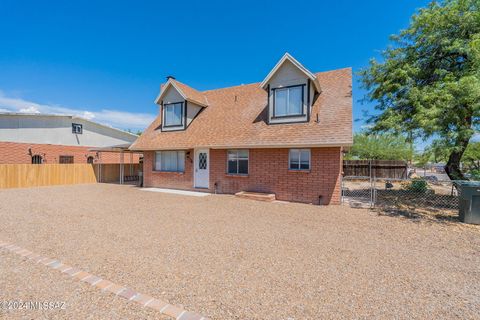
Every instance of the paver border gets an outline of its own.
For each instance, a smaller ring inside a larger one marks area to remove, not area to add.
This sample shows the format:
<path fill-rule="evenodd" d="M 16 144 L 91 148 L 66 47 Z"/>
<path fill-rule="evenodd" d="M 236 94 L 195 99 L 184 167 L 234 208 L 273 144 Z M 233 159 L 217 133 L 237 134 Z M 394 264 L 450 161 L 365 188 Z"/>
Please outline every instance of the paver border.
<path fill-rule="evenodd" d="M 210 320 L 207 318 L 172 305 L 164 301 L 136 291 L 132 289 L 112 282 L 77 268 L 65 264 L 58 260 L 49 258 L 38 254 L 11 243 L 0 240 L 0 249 L 7 250 L 33 262 L 42 264 L 52 269 L 56 270 L 69 277 L 94 287 L 103 292 L 109 292 L 128 301 L 132 301 L 140 305 L 145 308 L 156 310 L 162 314 L 173 318 L 177 320 Z"/>

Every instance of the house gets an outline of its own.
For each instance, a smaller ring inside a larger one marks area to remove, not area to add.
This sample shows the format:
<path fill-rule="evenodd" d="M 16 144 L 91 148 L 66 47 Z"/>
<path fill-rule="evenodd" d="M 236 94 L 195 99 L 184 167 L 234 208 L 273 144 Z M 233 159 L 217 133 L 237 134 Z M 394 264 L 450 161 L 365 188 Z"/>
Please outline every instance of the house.
<path fill-rule="evenodd" d="M 137 135 L 123 131 L 85 119 L 79 117 L 66 115 L 33 114 L 15 113 L 0 113 L 0 164 L 27 164 L 31 163 L 35 164 L 68 163 L 121 163 L 121 157 L 119 153 L 112 153 L 91 151 L 92 148 L 110 147 L 120 145 L 129 145 L 136 140 Z M 124 158 L 125 162 L 139 163 L 139 155 L 128 155 Z"/>
<path fill-rule="evenodd" d="M 144 153 L 144 185 L 148 187 L 159 187 L 232 194 L 243 191 L 274 193 L 277 199 L 318 204 L 339 204 L 341 195 L 342 151 L 352 145 L 352 77 L 350 68 L 317 73 L 312 73 L 287 53 L 279 61 L 262 82 L 201 92 L 182 83 L 170 76 L 161 87 L 160 93 L 155 101 L 159 106 L 159 115 L 130 148 Z"/>

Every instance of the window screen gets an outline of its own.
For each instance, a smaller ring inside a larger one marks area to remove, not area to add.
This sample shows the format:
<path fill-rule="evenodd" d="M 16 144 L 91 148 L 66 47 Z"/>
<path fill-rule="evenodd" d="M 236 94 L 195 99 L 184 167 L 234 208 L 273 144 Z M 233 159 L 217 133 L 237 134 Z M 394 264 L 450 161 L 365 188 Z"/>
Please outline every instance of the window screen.
<path fill-rule="evenodd" d="M 156 152 L 155 171 L 177 172 L 184 172 L 185 158 L 185 151 L 160 151 Z"/>
<path fill-rule="evenodd" d="M 294 170 L 309 170 L 310 168 L 310 149 L 290 149 L 289 156 L 289 169 Z"/>
<path fill-rule="evenodd" d="M 248 150 L 228 150 L 227 157 L 227 173 L 230 174 L 248 174 L 248 168 L 249 154 Z"/>
<path fill-rule="evenodd" d="M 293 87 L 283 88 L 274 90 L 274 116 L 279 117 L 284 116 L 299 115 L 303 115 L 303 86 L 295 86 Z"/>

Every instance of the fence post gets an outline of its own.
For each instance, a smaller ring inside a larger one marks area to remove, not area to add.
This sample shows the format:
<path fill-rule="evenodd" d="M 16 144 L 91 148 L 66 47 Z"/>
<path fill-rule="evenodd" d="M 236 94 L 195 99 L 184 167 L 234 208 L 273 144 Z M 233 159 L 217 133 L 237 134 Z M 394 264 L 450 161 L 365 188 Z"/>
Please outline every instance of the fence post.
<path fill-rule="evenodd" d="M 370 158 L 369 163 L 369 175 L 371 179 L 372 176 L 372 161 Z"/>
<path fill-rule="evenodd" d="M 371 176 L 370 178 L 370 208 L 373 208 L 373 185 L 375 182 Z"/>

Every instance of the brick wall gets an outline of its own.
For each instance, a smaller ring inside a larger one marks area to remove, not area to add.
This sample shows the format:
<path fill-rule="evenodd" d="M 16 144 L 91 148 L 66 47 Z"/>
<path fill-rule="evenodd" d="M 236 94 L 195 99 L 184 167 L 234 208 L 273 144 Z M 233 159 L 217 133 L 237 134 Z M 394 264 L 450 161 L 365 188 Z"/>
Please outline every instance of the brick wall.
<path fill-rule="evenodd" d="M 144 187 L 160 187 L 177 189 L 192 190 L 194 182 L 193 177 L 193 150 L 187 150 L 185 158 L 185 172 L 181 173 L 177 172 L 160 172 L 154 170 L 155 158 L 155 152 L 150 151 L 148 152 L 144 152 L 144 162 L 143 166 L 144 170 Z"/>
<path fill-rule="evenodd" d="M 40 155 L 43 159 L 44 163 L 59 163 L 59 155 L 74 156 L 74 163 L 87 163 L 88 156 L 93 156 L 95 160 L 95 164 L 98 160 L 96 158 L 96 152 L 87 151 L 93 147 L 65 146 L 61 145 L 39 144 L 20 143 L 8 142 L 0 142 L 0 164 L 30 164 L 32 155 Z M 101 152 L 101 163 L 120 163 L 120 154 Z M 139 154 L 134 154 L 132 159 L 134 164 L 139 162 Z M 124 154 L 124 163 L 130 163 L 130 154 Z"/>
<path fill-rule="evenodd" d="M 225 174 L 227 162 L 226 157 L 227 150 L 210 150 L 211 169 L 210 174 L 210 182 L 211 188 L 217 182 L 217 193 L 235 193 L 239 191 L 248 191 L 274 193 L 278 200 L 292 201 L 319 204 L 319 195 L 322 195 L 322 204 L 339 204 L 341 187 L 341 148 L 311 148 L 311 171 L 297 171 L 288 169 L 289 149 L 249 149 L 249 176 L 232 176 Z"/>
<path fill-rule="evenodd" d="M 249 176 L 232 176 L 226 174 L 226 156 L 227 150 L 210 149 L 210 191 L 214 192 L 214 184 L 217 183 L 217 192 L 232 194 L 241 191 L 251 191 L 275 193 L 278 200 L 294 201 L 319 204 L 319 195 L 321 195 L 323 204 L 340 204 L 342 157 L 341 148 L 311 148 L 311 171 L 294 171 L 288 169 L 289 149 L 249 149 Z M 186 156 L 185 173 L 153 172 L 154 152 L 148 152 L 144 154 L 145 186 L 150 186 L 183 189 L 193 189 L 193 160 L 193 150 L 190 150 L 190 158 Z"/>

